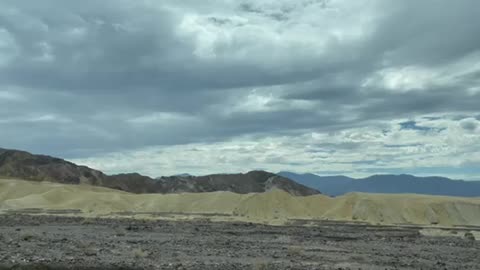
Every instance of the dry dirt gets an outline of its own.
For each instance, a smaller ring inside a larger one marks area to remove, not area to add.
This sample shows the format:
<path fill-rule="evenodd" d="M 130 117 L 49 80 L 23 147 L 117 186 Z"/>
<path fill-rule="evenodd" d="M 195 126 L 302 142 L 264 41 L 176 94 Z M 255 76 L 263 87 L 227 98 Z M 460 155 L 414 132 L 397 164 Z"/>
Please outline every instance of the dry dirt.
<path fill-rule="evenodd" d="M 445 269 L 478 270 L 480 265 L 480 241 L 464 238 L 465 231 L 458 228 L 446 228 L 442 237 L 427 236 L 420 233 L 421 227 L 400 227 L 318 221 L 305 228 L 304 222 L 293 222 L 286 226 L 271 226 L 248 223 L 227 223 L 198 220 L 188 221 L 149 221 L 126 219 L 86 219 L 78 217 L 36 216 L 13 213 L 0 216 L 0 269 L 210 269 L 251 269 L 255 270 L 278 269 L 370 269 L 374 270 L 397 269 Z M 480 230 L 473 227 L 468 231 Z"/>

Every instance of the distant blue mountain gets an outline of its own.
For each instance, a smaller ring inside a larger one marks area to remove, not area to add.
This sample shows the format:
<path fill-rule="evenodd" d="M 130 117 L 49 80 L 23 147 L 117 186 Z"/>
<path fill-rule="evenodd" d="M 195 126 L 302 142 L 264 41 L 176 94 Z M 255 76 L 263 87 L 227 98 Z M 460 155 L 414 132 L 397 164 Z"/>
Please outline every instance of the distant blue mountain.
<path fill-rule="evenodd" d="M 454 180 L 442 177 L 418 177 L 411 175 L 376 175 L 361 179 L 356 179 L 344 176 L 320 176 L 313 174 L 298 174 L 290 172 L 280 172 L 279 175 L 293 180 L 304 185 L 318 190 L 325 194 L 336 196 L 351 192 L 380 193 L 408 193 L 434 195 L 456 196 L 469 197 L 480 197 L 480 181 L 472 181 Z"/>

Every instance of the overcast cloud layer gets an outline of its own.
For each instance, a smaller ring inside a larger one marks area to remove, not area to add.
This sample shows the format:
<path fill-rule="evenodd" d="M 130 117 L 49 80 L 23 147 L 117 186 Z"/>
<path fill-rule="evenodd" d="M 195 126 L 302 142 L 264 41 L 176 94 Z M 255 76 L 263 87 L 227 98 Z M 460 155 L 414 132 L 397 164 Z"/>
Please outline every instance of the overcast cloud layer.
<path fill-rule="evenodd" d="M 343 0 L 184 0 L 82 0 L 0 0 L 0 146 L 59 156 L 111 173 L 136 171 L 153 176 L 188 172 L 194 174 L 247 171 L 252 169 L 281 170 L 360 176 L 378 173 L 404 173 L 445 175 L 450 177 L 480 180 L 480 35 L 479 20 L 480 0 L 445 1 Z"/>

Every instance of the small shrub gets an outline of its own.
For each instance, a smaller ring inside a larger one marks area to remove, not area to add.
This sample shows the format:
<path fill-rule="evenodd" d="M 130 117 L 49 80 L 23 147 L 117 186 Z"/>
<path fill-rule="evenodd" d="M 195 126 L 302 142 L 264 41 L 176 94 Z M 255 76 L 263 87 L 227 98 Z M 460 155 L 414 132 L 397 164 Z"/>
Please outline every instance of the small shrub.
<path fill-rule="evenodd" d="M 358 263 L 363 263 L 367 261 L 368 260 L 364 257 L 360 255 L 352 255 L 351 257 L 350 255 L 350 260 L 355 262 Z"/>
<path fill-rule="evenodd" d="M 256 261 L 253 266 L 253 270 L 272 270 L 276 268 L 271 264 L 269 263 L 264 261 Z"/>
<path fill-rule="evenodd" d="M 83 252 L 86 256 L 96 256 L 98 251 L 97 247 L 96 249 L 94 243 L 85 241 L 80 241 L 78 244 L 78 246 Z"/>
<path fill-rule="evenodd" d="M 86 217 L 79 223 L 82 225 L 89 225 L 94 224 L 94 220 L 91 218 Z"/>
<path fill-rule="evenodd" d="M 25 232 L 20 236 L 22 237 L 20 237 L 22 241 L 30 241 L 36 238 L 38 236 L 35 233 L 31 232 Z"/>
<path fill-rule="evenodd" d="M 290 244 L 292 242 L 292 238 L 288 235 L 281 235 L 279 236 L 278 236 L 276 240 L 279 242 L 284 243 Z"/>
<path fill-rule="evenodd" d="M 120 237 L 125 236 L 126 234 L 126 233 L 125 229 L 124 229 L 120 227 L 116 227 L 114 230 L 115 234 L 115 236 Z"/>
<path fill-rule="evenodd" d="M 89 247 L 84 249 L 84 254 L 87 256 L 96 256 L 98 251 L 97 249 L 92 247 Z"/>
<path fill-rule="evenodd" d="M 135 259 L 140 259 L 148 257 L 149 253 L 148 252 L 143 250 L 139 248 L 137 248 L 132 251 L 132 252 Z"/>
<path fill-rule="evenodd" d="M 287 252 L 288 256 L 293 257 L 298 257 L 302 256 L 304 251 L 302 247 L 298 246 L 290 246 L 289 248 L 288 246 Z"/>
<path fill-rule="evenodd" d="M 471 241 L 475 241 L 476 240 L 475 237 L 472 232 L 466 232 L 464 236 L 465 238 L 466 239 Z"/>

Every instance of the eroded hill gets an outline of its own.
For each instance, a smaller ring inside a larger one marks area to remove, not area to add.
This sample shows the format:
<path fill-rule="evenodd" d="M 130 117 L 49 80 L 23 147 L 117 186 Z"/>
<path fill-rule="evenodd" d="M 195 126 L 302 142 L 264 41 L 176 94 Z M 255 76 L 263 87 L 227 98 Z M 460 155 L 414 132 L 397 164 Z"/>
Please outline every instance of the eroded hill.
<path fill-rule="evenodd" d="M 34 208 L 54 211 L 68 210 L 75 214 L 90 216 L 108 216 L 115 217 L 126 215 L 130 217 L 151 218 L 168 216 L 172 218 L 192 218 L 196 216 L 206 216 L 223 221 L 246 221 L 273 224 L 284 224 L 290 220 L 326 220 L 367 222 L 373 224 L 411 224 L 453 226 L 458 225 L 480 226 L 480 199 L 418 195 L 391 195 L 354 193 L 334 198 L 322 195 L 304 196 L 294 196 L 278 189 L 263 193 L 239 194 L 228 192 L 166 194 L 135 194 L 87 185 L 69 185 L 54 183 L 2 179 L 0 183 L 0 211 L 20 211 Z"/>

